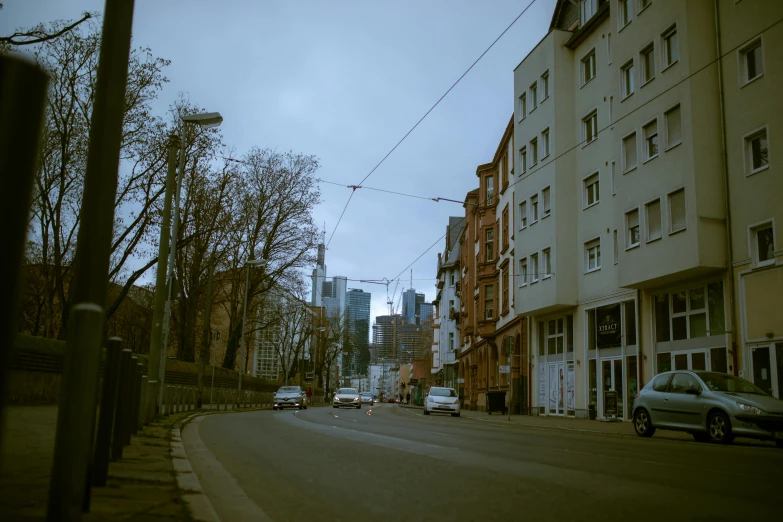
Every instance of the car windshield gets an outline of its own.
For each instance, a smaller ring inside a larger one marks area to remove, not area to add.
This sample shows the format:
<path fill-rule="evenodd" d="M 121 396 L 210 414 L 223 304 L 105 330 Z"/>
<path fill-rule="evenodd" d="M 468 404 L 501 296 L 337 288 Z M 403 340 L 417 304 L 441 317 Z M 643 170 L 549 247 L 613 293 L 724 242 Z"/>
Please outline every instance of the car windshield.
<path fill-rule="evenodd" d="M 457 397 L 455 390 L 447 388 L 432 388 L 430 391 L 430 395 L 434 396 L 447 397 Z"/>
<path fill-rule="evenodd" d="M 350 388 L 340 388 L 342 389 L 338 389 L 337 393 L 340 394 L 344 394 L 355 395 L 358 393 L 356 389 Z"/>
<path fill-rule="evenodd" d="M 747 380 L 731 375 L 713 372 L 698 372 L 699 376 L 711 391 L 742 393 L 765 395 L 769 395 L 760 388 Z"/>
<path fill-rule="evenodd" d="M 278 393 L 294 393 L 299 392 L 301 391 L 299 387 L 291 386 L 284 386 L 286 387 L 281 387 L 278 391 Z"/>
<path fill-rule="evenodd" d="M 363 392 L 361 395 L 365 397 L 372 397 L 372 394 L 367 392 Z"/>

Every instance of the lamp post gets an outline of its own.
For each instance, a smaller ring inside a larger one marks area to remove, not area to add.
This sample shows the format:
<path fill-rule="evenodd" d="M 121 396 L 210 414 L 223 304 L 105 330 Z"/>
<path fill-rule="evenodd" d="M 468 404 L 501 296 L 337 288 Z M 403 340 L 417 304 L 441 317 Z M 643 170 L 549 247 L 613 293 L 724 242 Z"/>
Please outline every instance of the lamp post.
<path fill-rule="evenodd" d="M 173 224 L 170 216 L 172 192 L 174 188 L 174 178 L 176 174 L 174 163 L 176 153 L 172 149 L 168 159 L 169 164 L 164 202 L 164 210 L 161 229 L 153 311 L 153 323 L 149 356 L 148 381 L 158 380 L 157 406 L 159 407 L 164 389 L 165 365 L 170 321 L 173 268 L 179 224 L 179 203 L 184 173 L 185 153 L 188 123 L 208 128 L 218 127 L 223 119 L 219 112 L 201 113 L 181 116 L 182 124 L 180 129 L 179 174 L 176 183 Z"/>
<path fill-rule="evenodd" d="M 245 263 L 246 273 L 245 289 L 241 335 L 240 341 L 241 345 L 238 384 L 237 404 L 239 403 L 242 390 L 242 383 L 244 370 L 245 348 L 245 333 L 249 285 L 249 270 L 251 266 L 266 266 L 266 261 L 262 259 L 255 259 L 253 260 L 249 260 Z"/>

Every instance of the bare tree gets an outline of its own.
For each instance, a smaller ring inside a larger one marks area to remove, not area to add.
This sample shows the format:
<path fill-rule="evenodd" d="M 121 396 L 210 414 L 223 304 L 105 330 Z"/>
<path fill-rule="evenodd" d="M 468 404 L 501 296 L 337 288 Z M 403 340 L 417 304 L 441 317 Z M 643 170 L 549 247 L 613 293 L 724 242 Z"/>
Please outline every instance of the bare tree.
<path fill-rule="evenodd" d="M 0 36 L 0 53 L 7 51 L 14 47 L 18 47 L 43 43 L 57 38 L 74 29 L 81 24 L 94 16 L 92 13 L 85 12 L 80 19 L 58 28 L 54 30 L 46 27 L 42 24 L 36 26 L 25 30 L 18 30 L 8 36 Z M 0 11 L 4 6 L 0 2 Z"/>
<path fill-rule="evenodd" d="M 285 384 L 291 379 L 297 370 L 302 371 L 299 362 L 303 357 L 312 332 L 312 312 L 303 300 L 286 292 L 279 294 L 268 294 L 266 311 L 265 316 L 272 321 L 271 328 L 275 329 L 277 335 L 271 336 L 272 343 L 275 349 Z"/>

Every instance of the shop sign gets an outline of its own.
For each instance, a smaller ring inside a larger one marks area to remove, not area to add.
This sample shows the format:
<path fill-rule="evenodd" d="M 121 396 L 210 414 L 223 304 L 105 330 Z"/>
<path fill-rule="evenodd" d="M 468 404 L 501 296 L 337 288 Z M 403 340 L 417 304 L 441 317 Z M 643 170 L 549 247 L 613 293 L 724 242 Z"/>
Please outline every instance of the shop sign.
<path fill-rule="evenodd" d="M 616 391 L 608 391 L 604 391 L 604 412 L 606 416 L 614 416 L 618 415 L 617 395 Z"/>
<path fill-rule="evenodd" d="M 621 305 L 619 304 L 601 307 L 596 310 L 597 330 L 597 344 L 598 348 L 602 348 L 617 347 L 621 346 Z"/>
<path fill-rule="evenodd" d="M 499 373 L 502 374 L 507 374 L 511 373 L 511 366 L 509 365 L 500 365 L 499 368 Z"/>
<path fill-rule="evenodd" d="M 463 378 L 457 378 L 457 383 L 459 384 L 463 384 L 465 383 L 465 379 Z"/>

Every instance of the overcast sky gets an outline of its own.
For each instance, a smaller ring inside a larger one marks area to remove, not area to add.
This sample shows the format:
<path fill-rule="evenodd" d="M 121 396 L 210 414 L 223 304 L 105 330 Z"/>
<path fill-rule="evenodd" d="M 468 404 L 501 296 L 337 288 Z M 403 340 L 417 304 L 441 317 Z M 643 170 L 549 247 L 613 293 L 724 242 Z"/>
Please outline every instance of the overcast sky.
<path fill-rule="evenodd" d="M 133 45 L 150 47 L 155 55 L 172 60 L 165 72 L 168 79 L 155 108 L 161 116 L 180 91 L 208 110 L 222 112 L 224 141 L 240 155 L 255 145 L 316 155 L 322 164 L 318 177 L 346 185 L 358 184 L 412 126 L 532 0 L 400 0 L 395 2 L 326 0 L 136 0 Z M 463 200 L 466 192 L 477 187 L 476 167 L 491 160 L 513 110 L 513 69 L 547 32 L 555 0 L 538 0 L 424 121 L 363 185 L 421 196 Z M 463 215 L 462 205 L 408 198 L 360 189 L 356 192 L 326 251 L 327 276 L 343 275 L 351 279 L 392 279 L 445 233 L 449 215 Z M 78 18 L 83 11 L 103 11 L 105 0 L 3 0 L 4 8 L 0 13 L 0 35 L 41 22 Z M 322 183 L 322 203 L 316 211 L 317 222 L 326 228 L 328 241 L 352 190 Z M 444 249 L 444 239 L 413 265 L 414 288 L 434 300 L 437 253 Z M 349 281 L 349 287 L 372 292 L 372 318 L 387 312 L 385 287 Z M 410 286 L 409 272 L 404 273 L 398 292 Z"/>

